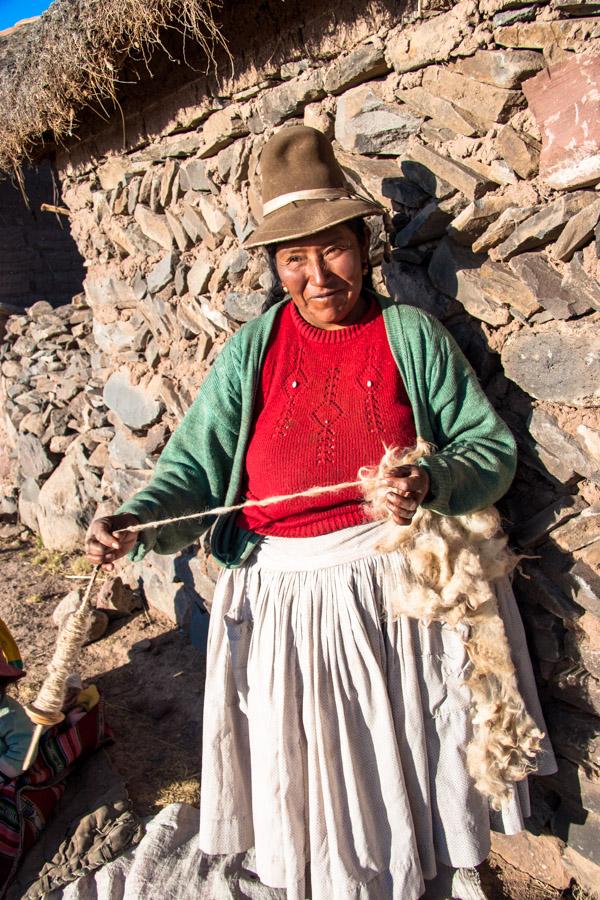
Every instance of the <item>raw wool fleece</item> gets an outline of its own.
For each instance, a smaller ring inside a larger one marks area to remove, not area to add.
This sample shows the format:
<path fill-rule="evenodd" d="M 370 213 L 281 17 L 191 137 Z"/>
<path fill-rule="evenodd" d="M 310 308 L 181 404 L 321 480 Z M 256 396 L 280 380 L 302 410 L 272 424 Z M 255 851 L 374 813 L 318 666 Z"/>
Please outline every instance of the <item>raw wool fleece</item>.
<path fill-rule="evenodd" d="M 471 693 L 474 736 L 467 750 L 467 765 L 478 790 L 488 797 L 492 808 L 500 809 L 513 791 L 513 783 L 522 779 L 535 767 L 534 761 L 543 735 L 527 711 L 518 688 L 516 674 L 502 619 L 499 614 L 493 582 L 509 573 L 519 560 L 507 547 L 507 537 L 502 533 L 499 513 L 492 507 L 467 515 L 445 516 L 419 507 L 410 525 L 398 526 L 390 519 L 385 500 L 389 488 L 381 483 L 398 466 L 410 465 L 434 451 L 431 446 L 418 437 L 415 448 L 402 451 L 397 448 L 388 448 L 377 467 L 360 469 L 362 488 L 374 519 L 389 518 L 386 533 L 376 548 L 382 552 L 401 551 L 403 558 L 401 581 L 393 593 L 389 613 L 394 619 L 404 615 L 427 622 L 440 621 L 451 627 L 467 625 L 463 638 L 471 665 L 467 683 Z"/>

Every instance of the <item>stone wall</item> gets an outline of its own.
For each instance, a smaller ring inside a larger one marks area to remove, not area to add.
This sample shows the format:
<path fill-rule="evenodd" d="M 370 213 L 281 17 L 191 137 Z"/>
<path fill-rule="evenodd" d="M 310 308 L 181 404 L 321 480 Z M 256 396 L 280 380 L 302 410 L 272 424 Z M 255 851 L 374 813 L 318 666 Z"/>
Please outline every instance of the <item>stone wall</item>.
<path fill-rule="evenodd" d="M 124 103 L 125 120 L 94 131 L 58 158 L 64 201 L 72 213 L 72 232 L 86 265 L 85 292 L 64 315 L 39 306 L 11 320 L 1 368 L 5 426 L 21 473 L 5 508 L 18 503 L 22 519 L 54 548 L 76 547 L 99 501 L 112 508 L 146 482 L 160 452 L 227 338 L 260 309 L 271 281 L 262 253 L 240 247 L 260 211 L 255 181 L 260 149 L 273 130 L 300 121 L 328 132 L 353 184 L 386 204 L 392 218 L 391 252 L 386 253 L 383 221 L 373 221 L 372 253 L 376 282 L 399 302 L 416 304 L 444 321 L 471 361 L 487 394 L 517 436 L 521 456 L 517 478 L 501 507 L 515 547 L 524 555 L 515 581 L 548 723 L 561 764 L 558 776 L 534 785 L 533 833 L 496 843 L 496 850 L 516 865 L 533 852 L 538 880 L 565 889 L 572 878 L 591 886 L 600 874 L 600 408 L 599 159 L 600 2 L 462 0 L 424 4 L 421 19 L 415 12 L 354 16 L 351 27 L 314 29 L 303 46 L 297 37 L 262 49 L 261 65 L 246 60 L 214 86 L 206 77 L 182 85 L 181 70 L 142 106 Z M 215 567 L 202 552 L 163 559 L 152 554 L 128 576 L 142 579 L 151 604 L 185 623 L 199 595 L 210 601 Z"/>
<path fill-rule="evenodd" d="M 60 189 L 48 161 L 36 167 L 24 169 L 24 184 L 28 202 L 27 206 L 18 187 L 9 180 L 0 180 L 0 313 L 24 309 L 41 298 L 56 306 L 70 302 L 74 294 L 81 291 L 84 277 L 83 261 L 71 236 L 67 218 L 40 210 L 41 203 L 60 205 Z M 2 317 L 1 334 L 5 317 Z"/>

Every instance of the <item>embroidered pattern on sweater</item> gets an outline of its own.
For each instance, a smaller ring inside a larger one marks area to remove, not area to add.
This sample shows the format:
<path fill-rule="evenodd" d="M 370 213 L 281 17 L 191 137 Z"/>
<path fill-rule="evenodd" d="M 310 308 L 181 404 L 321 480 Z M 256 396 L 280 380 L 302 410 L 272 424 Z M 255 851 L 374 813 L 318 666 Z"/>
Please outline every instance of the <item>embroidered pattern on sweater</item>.
<path fill-rule="evenodd" d="M 356 377 L 356 381 L 364 396 L 364 406 L 368 432 L 383 435 L 384 431 L 384 423 L 379 401 L 379 392 L 382 382 L 381 373 L 375 363 L 377 356 L 375 349 L 372 345 L 368 352 L 366 365 Z"/>
<path fill-rule="evenodd" d="M 300 345 L 296 350 L 293 363 L 283 379 L 282 388 L 287 400 L 285 407 L 276 423 L 273 436 L 282 438 L 286 437 L 293 423 L 295 411 L 300 393 L 309 383 L 303 369 L 303 360 L 304 348 Z"/>
<path fill-rule="evenodd" d="M 317 445 L 317 464 L 331 463 L 335 462 L 335 442 L 336 438 L 335 423 L 343 415 L 343 411 L 336 401 L 340 377 L 340 370 L 337 366 L 329 369 L 325 382 L 324 395 L 324 401 L 312 412 L 311 417 L 319 427 L 320 433 Z"/>

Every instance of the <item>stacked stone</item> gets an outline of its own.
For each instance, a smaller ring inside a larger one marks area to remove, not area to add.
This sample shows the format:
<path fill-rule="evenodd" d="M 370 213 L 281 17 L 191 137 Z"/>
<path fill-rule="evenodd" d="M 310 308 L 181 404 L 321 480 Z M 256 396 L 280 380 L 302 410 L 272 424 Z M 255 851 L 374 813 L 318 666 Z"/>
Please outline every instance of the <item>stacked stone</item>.
<path fill-rule="evenodd" d="M 560 774 L 540 790 L 536 805 L 537 825 L 571 845 L 558 855 L 565 889 L 575 867 L 600 863 L 600 765 L 598 761 L 598 718 L 600 714 L 600 314 L 600 193 L 599 62 L 600 2 L 482 0 L 436 1 L 392 28 L 362 26 L 361 43 L 348 42 L 334 53 L 329 42 L 302 58 L 221 82 L 224 93 L 204 96 L 198 106 L 179 104 L 171 95 L 172 115 L 148 108 L 145 137 L 126 131 L 126 151 L 121 136 L 97 135 L 60 159 L 64 201 L 72 212 L 72 231 L 86 264 L 85 294 L 93 329 L 88 346 L 86 398 L 105 421 L 106 437 L 94 447 L 83 442 L 83 414 L 72 415 L 66 460 L 91 469 L 98 484 L 94 498 L 118 502 L 146 482 L 159 451 L 184 413 L 224 341 L 240 324 L 258 314 L 272 280 L 263 254 L 240 246 L 261 214 L 256 179 L 260 149 L 275 129 L 300 121 L 328 132 L 353 185 L 385 204 L 391 214 L 390 248 L 385 260 L 382 221 L 374 222 L 372 247 L 376 282 L 399 302 L 416 304 L 444 321 L 472 363 L 487 394 L 516 434 L 520 449 L 519 474 L 502 507 L 515 544 L 525 555 L 516 584 L 533 651 L 549 725 L 560 760 Z M 206 558 L 188 553 L 163 559 L 151 554 L 132 574 L 143 579 L 150 602 L 182 621 L 194 589 L 209 600 L 215 573 Z"/>
<path fill-rule="evenodd" d="M 85 527 L 102 496 L 101 480 L 106 458 L 106 449 L 114 434 L 102 396 L 102 385 L 92 370 L 94 347 L 91 312 L 80 295 L 70 304 L 55 309 L 46 301 L 35 302 L 24 315 L 10 317 L 0 356 L 0 392 L 3 430 L 12 449 L 15 467 L 13 474 L 14 493 L 3 498 L 3 512 L 10 514 L 17 505 L 21 521 L 33 531 L 39 533 L 45 546 L 54 549 L 71 549 L 82 540 Z"/>

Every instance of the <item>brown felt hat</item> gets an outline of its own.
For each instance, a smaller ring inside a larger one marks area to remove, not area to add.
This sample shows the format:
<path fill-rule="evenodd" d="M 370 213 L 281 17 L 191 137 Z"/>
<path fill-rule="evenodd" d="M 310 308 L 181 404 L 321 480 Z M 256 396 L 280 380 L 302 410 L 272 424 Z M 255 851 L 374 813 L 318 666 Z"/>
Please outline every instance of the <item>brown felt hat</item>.
<path fill-rule="evenodd" d="M 357 194 L 349 184 L 335 156 L 329 139 L 318 130 L 305 126 L 291 126 L 281 130 L 265 144 L 261 156 L 263 220 L 245 242 L 244 246 L 249 248 L 304 237 L 324 230 L 334 225 L 358 217 L 382 214 L 384 209 L 373 200 Z"/>

